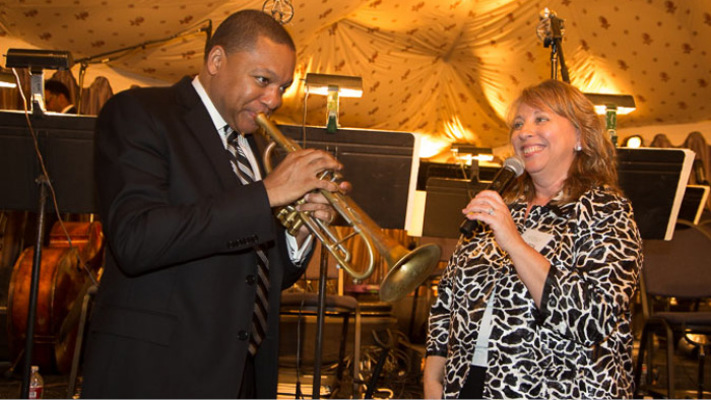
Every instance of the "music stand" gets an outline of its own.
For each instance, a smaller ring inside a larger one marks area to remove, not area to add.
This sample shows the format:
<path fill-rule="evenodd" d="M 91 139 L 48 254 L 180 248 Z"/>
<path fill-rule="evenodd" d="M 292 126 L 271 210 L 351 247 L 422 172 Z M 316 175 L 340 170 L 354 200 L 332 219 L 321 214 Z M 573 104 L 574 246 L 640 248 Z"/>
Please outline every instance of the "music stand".
<path fill-rule="evenodd" d="M 334 134 L 328 132 L 326 128 L 309 126 L 279 125 L 280 131 L 302 147 L 320 149 L 332 153 L 344 166 L 343 171 L 346 180 L 352 184 L 353 190 L 350 195 L 356 204 L 382 228 L 401 229 L 405 227 L 407 212 L 415 186 L 413 161 L 418 160 L 415 156 L 416 138 L 413 134 L 404 132 L 391 132 L 342 128 Z M 320 398 L 320 370 L 325 304 L 326 281 L 328 262 L 322 254 L 317 317 L 317 332 L 314 362 L 313 398 Z"/>
<path fill-rule="evenodd" d="M 461 179 L 441 178 L 432 177 L 427 180 L 426 191 L 426 199 L 422 232 L 423 236 L 456 239 L 460 236 L 459 226 L 464 218 L 461 211 L 475 194 L 486 188 L 489 182 L 474 182 Z"/>
<path fill-rule="evenodd" d="M 708 200 L 709 194 L 711 188 L 706 185 L 687 185 L 686 188 L 679 212 L 678 219 L 689 221 L 696 225 L 700 220 Z"/>
<path fill-rule="evenodd" d="M 27 398 L 29 394 L 29 382 L 32 362 L 42 243 L 45 227 L 45 215 L 48 184 L 50 179 L 55 191 L 61 212 L 78 213 L 92 213 L 96 208 L 93 182 L 93 131 L 96 118 L 83 116 L 40 114 L 30 115 L 30 121 L 37 137 L 39 149 L 43 156 L 49 176 L 45 175 L 39 165 L 25 115 L 21 112 L 2 111 L 0 115 L 0 209 L 21 210 L 33 210 L 36 206 L 38 212 L 37 233 L 31 277 L 23 371 L 22 397 Z"/>
<path fill-rule="evenodd" d="M 637 149 L 623 148 L 617 148 L 617 155 L 619 183 L 625 194 L 632 204 L 636 221 L 643 239 L 656 239 L 671 240 L 693 164 L 694 154 L 690 149 L 673 149 L 641 148 Z"/>

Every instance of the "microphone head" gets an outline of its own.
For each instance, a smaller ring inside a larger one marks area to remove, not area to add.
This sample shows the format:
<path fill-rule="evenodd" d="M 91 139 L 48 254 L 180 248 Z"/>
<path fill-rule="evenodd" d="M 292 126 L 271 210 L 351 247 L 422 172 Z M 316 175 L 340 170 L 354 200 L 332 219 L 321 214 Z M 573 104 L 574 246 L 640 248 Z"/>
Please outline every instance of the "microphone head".
<path fill-rule="evenodd" d="M 525 169 L 524 163 L 519 156 L 511 156 L 505 160 L 502 167 L 508 169 L 514 172 L 516 177 L 522 175 Z"/>
<path fill-rule="evenodd" d="M 547 41 L 548 43 L 553 35 L 552 23 L 552 19 L 558 19 L 555 11 L 551 10 L 546 7 L 539 14 L 539 22 L 536 28 L 536 34 L 539 40 L 545 44 L 547 48 L 548 46 Z"/>
<path fill-rule="evenodd" d="M 542 10 L 540 11 L 539 16 L 539 20 L 543 20 L 548 19 L 552 16 L 554 17 L 557 16 L 556 12 L 546 7 Z"/>

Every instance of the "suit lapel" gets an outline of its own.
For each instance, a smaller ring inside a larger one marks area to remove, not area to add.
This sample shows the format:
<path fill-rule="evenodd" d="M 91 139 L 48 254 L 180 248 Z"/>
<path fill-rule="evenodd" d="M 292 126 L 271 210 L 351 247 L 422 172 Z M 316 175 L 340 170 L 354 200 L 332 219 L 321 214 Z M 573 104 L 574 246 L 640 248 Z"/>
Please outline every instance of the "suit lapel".
<path fill-rule="evenodd" d="M 179 101 L 187 109 L 182 117 L 191 134 L 195 137 L 206 157 L 209 161 L 222 185 L 225 187 L 230 187 L 240 184 L 232 169 L 228 158 L 225 154 L 225 149 L 223 144 L 206 109 L 192 85 L 192 79 L 187 77 L 181 80 L 175 87 L 177 91 Z"/>

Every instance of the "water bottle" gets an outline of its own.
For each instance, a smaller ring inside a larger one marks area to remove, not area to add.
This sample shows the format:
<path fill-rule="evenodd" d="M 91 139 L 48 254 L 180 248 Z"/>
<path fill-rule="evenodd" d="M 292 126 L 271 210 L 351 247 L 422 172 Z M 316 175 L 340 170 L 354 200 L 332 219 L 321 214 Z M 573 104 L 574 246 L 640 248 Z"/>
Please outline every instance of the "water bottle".
<path fill-rule="evenodd" d="M 33 365 L 31 368 L 32 373 L 31 373 L 29 393 L 29 399 L 41 399 L 43 396 L 44 381 L 42 377 L 39 372 L 39 366 Z"/>

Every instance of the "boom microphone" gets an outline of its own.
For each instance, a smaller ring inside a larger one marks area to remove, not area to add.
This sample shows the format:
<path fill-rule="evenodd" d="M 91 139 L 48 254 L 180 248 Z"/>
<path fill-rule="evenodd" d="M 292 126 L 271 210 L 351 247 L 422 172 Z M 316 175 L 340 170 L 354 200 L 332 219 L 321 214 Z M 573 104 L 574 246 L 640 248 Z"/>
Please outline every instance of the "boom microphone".
<path fill-rule="evenodd" d="M 501 194 L 508 188 L 515 178 L 521 175 L 524 171 L 524 164 L 522 160 L 516 156 L 512 156 L 505 160 L 503 166 L 494 177 L 491 183 L 487 186 L 485 190 L 493 190 L 500 194 Z M 480 225 L 480 221 L 466 219 L 460 226 L 459 231 L 468 238 L 471 237 L 475 229 Z"/>

